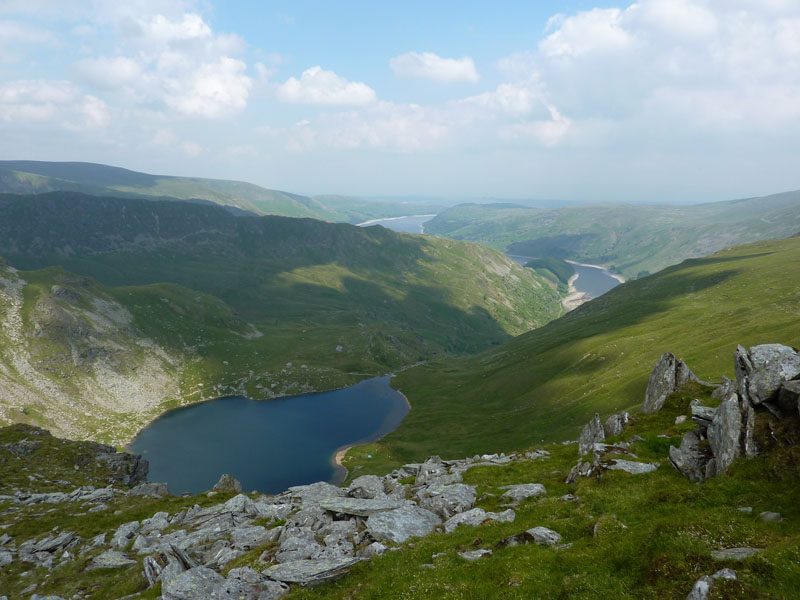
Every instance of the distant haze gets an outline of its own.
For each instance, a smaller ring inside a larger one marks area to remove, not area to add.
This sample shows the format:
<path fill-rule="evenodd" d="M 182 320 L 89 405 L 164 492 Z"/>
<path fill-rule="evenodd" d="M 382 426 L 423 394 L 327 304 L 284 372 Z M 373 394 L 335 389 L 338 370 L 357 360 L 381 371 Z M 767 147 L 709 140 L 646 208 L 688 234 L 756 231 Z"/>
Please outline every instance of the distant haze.
<path fill-rule="evenodd" d="M 7 0 L 0 3 L 0 159 L 99 162 L 150 173 L 234 179 L 306 195 L 333 194 L 372 197 L 431 197 L 472 201 L 480 198 L 683 203 L 750 197 L 800 188 L 800 3 L 790 0 L 619 0 L 466 3 L 335 3 L 316 1 L 137 0 L 130 2 Z"/>

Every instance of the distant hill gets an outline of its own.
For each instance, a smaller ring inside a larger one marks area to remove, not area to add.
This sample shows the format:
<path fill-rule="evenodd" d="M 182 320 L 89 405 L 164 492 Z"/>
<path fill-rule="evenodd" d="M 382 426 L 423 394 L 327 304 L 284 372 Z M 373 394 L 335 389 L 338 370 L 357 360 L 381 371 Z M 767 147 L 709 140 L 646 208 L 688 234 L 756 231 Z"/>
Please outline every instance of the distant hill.
<path fill-rule="evenodd" d="M 380 227 L 359 227 L 298 218 L 232 216 L 220 207 L 169 201 L 96 197 L 73 192 L 53 192 L 34 196 L 0 195 L 0 252 L 14 268 L 29 270 L 58 266 L 101 283 L 96 296 L 109 296 L 131 314 L 133 338 L 150 339 L 181 366 L 170 377 L 173 386 L 157 406 L 241 392 L 258 398 L 338 387 L 431 357 L 480 351 L 551 320 L 562 312 L 557 293 L 537 275 L 496 251 L 473 244 L 397 233 Z M 67 287 L 55 276 L 21 273 L 24 282 L 45 279 L 39 287 L 23 287 L 21 316 L 28 320 L 25 338 L 3 342 L 14 348 L 39 334 L 31 312 L 38 302 L 54 303 L 52 286 Z M 132 433 L 142 426 L 143 413 L 135 412 L 116 434 Z M 53 414 L 54 406 L 41 407 L 44 391 L 31 408 L 31 415 Z M 77 351 L 57 354 L 70 365 Z M 81 434 L 95 436 L 89 427 Z M 67 384 L 58 379 L 56 390 Z M 123 340 L 118 345 L 136 347 Z"/>
<path fill-rule="evenodd" d="M 196 178 L 152 175 L 115 167 L 91 163 L 72 162 L 0 161 L 0 192 L 28 194 L 55 191 L 74 191 L 94 195 L 157 198 L 167 197 L 183 200 L 203 200 L 224 206 L 233 207 L 259 215 L 273 214 L 287 216 L 323 218 L 309 206 L 311 200 L 303 196 L 267 189 L 246 182 Z"/>
<path fill-rule="evenodd" d="M 800 190 L 763 197 L 685 206 L 598 204 L 547 210 L 498 205 L 461 205 L 448 209 L 426 224 L 426 233 L 477 242 L 522 256 L 563 258 L 612 267 L 629 278 L 657 271 L 688 258 L 704 256 L 732 245 L 791 235 L 800 230 Z"/>
<path fill-rule="evenodd" d="M 122 168 L 93 163 L 75 162 L 13 161 L 0 161 L 0 193 L 35 194 L 57 191 L 72 191 L 98 196 L 130 197 L 152 199 L 174 199 L 198 202 L 208 202 L 228 207 L 233 214 L 274 215 L 296 217 L 307 217 L 338 222 L 358 223 L 374 219 L 420 214 L 434 214 L 446 209 L 444 204 L 432 202 L 413 203 L 398 201 L 374 201 L 348 196 L 307 196 L 264 188 L 257 185 L 239 181 L 146 174 Z"/>

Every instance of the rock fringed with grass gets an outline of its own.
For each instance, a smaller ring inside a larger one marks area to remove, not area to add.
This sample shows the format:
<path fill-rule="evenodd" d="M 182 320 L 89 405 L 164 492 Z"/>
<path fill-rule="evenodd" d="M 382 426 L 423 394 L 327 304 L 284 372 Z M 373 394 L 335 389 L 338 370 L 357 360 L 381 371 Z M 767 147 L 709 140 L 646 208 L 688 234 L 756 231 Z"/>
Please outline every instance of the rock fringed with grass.
<path fill-rule="evenodd" d="M 221 476 L 217 483 L 213 486 L 212 490 L 217 491 L 231 491 L 235 493 L 242 493 L 242 485 L 238 480 L 231 475 L 226 473 Z"/>
<path fill-rule="evenodd" d="M 630 416 L 628 412 L 623 412 L 623 413 L 612 415 L 606 420 L 603 427 L 605 438 L 611 438 L 620 435 L 630 420 Z"/>
<path fill-rule="evenodd" d="M 578 450 L 579 456 L 583 456 L 591 450 L 594 444 L 605 440 L 604 427 L 597 412 L 592 419 L 583 429 L 578 440 Z"/>
<path fill-rule="evenodd" d="M 685 363 L 670 353 L 665 353 L 658 360 L 649 378 L 644 401 L 641 412 L 654 413 L 661 409 L 667 396 L 677 391 L 688 382 L 699 382 L 698 379 Z"/>
<path fill-rule="evenodd" d="M 685 434 L 679 447 L 670 446 L 669 458 L 675 468 L 693 481 L 700 481 L 725 473 L 738 456 L 754 456 L 758 451 L 754 440 L 757 414 L 766 410 L 777 418 L 796 417 L 791 396 L 800 376 L 800 354 L 792 348 L 778 344 L 766 344 L 745 349 L 739 345 L 734 356 L 736 383 L 725 380 L 714 394 L 721 402 L 715 409 L 695 403 L 692 407 L 692 421 L 698 426 L 696 430 Z M 790 396 L 790 401 L 783 404 L 790 409 L 786 412 L 781 405 L 780 398 Z M 783 394 L 784 387 L 789 391 Z"/>

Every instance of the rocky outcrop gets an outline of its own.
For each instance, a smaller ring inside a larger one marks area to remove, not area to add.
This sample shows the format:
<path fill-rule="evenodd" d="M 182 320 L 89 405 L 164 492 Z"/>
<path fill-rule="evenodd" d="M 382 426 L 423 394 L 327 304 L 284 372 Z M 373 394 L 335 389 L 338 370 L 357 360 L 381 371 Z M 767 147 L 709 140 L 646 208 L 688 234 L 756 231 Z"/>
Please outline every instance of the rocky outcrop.
<path fill-rule="evenodd" d="M 217 483 L 213 486 L 212 490 L 219 491 L 231 491 L 235 493 L 242 493 L 242 484 L 235 478 L 231 475 L 226 473 L 221 475 L 221 476 Z"/>
<path fill-rule="evenodd" d="M 630 420 L 630 416 L 628 412 L 623 412 L 623 413 L 612 415 L 606 420 L 603 427 L 605 438 L 611 438 L 620 435 Z"/>
<path fill-rule="evenodd" d="M 593 418 L 583 429 L 578 440 L 578 452 L 581 457 L 590 451 L 595 443 L 605 441 L 605 435 L 604 428 L 600 418 L 596 412 Z"/>
<path fill-rule="evenodd" d="M 739 345 L 735 354 L 735 362 L 738 392 L 740 397 L 754 406 L 758 406 L 764 403 L 771 409 L 777 408 L 781 387 L 786 383 L 800 378 L 800 354 L 792 348 L 778 344 L 766 344 L 752 347 L 748 351 Z M 794 385 L 790 385 L 788 389 L 793 389 Z"/>
<path fill-rule="evenodd" d="M 745 349 L 739 345 L 734 355 L 736 382 L 726 380 L 712 395 L 721 402 L 715 409 L 695 402 L 691 407 L 692 420 L 697 426 L 696 430 L 685 435 L 679 447 L 670 446 L 669 457 L 673 466 L 691 480 L 700 481 L 725 473 L 738 456 L 753 456 L 758 453 L 754 438 L 757 411 L 765 408 L 779 418 L 787 414 L 796 415 L 796 391 L 800 389 L 800 354 L 795 349 L 778 344 L 766 344 Z"/>
<path fill-rule="evenodd" d="M 700 382 L 685 363 L 670 353 L 665 353 L 658 360 L 649 378 L 644 401 L 641 412 L 654 413 L 661 409 L 668 395 L 677 391 L 689 381 Z"/>

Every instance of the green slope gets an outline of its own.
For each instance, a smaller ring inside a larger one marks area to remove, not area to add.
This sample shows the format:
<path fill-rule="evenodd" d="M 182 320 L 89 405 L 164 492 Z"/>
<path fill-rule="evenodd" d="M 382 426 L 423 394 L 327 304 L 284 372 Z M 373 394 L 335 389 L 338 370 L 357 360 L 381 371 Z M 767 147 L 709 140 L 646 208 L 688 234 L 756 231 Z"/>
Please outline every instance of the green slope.
<path fill-rule="evenodd" d="M 641 280 L 629 282 L 541 328 L 515 338 L 508 343 L 472 357 L 431 362 L 398 374 L 393 384 L 407 395 L 413 408 L 399 428 L 385 438 L 376 452 L 392 461 L 419 459 L 429 455 L 460 456 L 514 449 L 539 442 L 575 438 L 595 411 L 604 416 L 623 410 L 636 410 L 642 401 L 649 371 L 661 353 L 669 351 L 686 360 L 700 378 L 713 379 L 722 375 L 733 376 L 733 352 L 737 344 L 748 346 L 772 341 L 800 347 L 800 237 L 735 247 L 703 259 L 693 259 Z"/>
<path fill-rule="evenodd" d="M 732 245 L 791 235 L 800 230 L 800 192 L 796 191 L 759 198 L 685 206 L 669 206 L 602 204 L 546 210 L 492 205 L 461 205 L 445 211 L 426 224 L 426 233 L 477 242 L 524 256 L 564 258 L 614 267 L 628 278 L 660 270 L 687 258 L 704 256 Z"/>
<path fill-rule="evenodd" d="M 436 356 L 477 352 L 556 318 L 562 311 L 557 294 L 540 277 L 493 250 L 462 242 L 396 233 L 380 227 L 363 228 L 314 220 L 279 217 L 235 217 L 218 207 L 175 202 L 87 197 L 79 194 L 53 193 L 30 197 L 9 195 L 0 197 L 0 252 L 15 268 L 38 269 L 56 265 L 114 287 L 101 289 L 131 314 L 140 337 L 151 339 L 168 354 L 179 356 L 184 364 L 174 380 L 181 390 L 167 395 L 182 402 L 242 392 L 258 399 L 336 387 Z M 80 394 L 64 389 L 67 396 Z"/>

